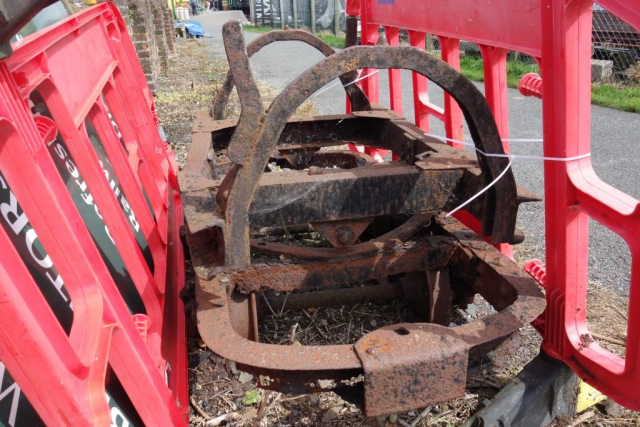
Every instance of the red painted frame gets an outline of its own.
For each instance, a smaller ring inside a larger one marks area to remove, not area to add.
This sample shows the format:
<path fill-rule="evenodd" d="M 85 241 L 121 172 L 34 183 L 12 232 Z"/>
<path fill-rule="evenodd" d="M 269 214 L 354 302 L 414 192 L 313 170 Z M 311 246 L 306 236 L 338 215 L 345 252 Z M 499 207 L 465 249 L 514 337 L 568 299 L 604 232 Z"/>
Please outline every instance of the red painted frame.
<path fill-rule="evenodd" d="M 544 162 L 547 266 L 546 280 L 547 310 L 537 324 L 544 338 L 543 347 L 547 352 L 569 364 L 584 380 L 629 409 L 640 410 L 640 373 L 637 366 L 640 361 L 640 206 L 638 201 L 601 181 L 594 172 L 590 158 L 569 162 Z M 349 0 L 347 9 L 351 15 L 360 15 L 362 45 L 376 44 L 379 25 L 385 28 L 388 38 L 395 42 L 398 29 L 408 29 L 411 45 L 424 49 L 425 32 L 436 35 L 440 40 L 443 60 L 459 70 L 459 40 L 477 42 L 483 56 L 486 98 L 503 138 L 508 138 L 508 104 L 506 80 L 506 54 L 508 50 L 522 52 L 534 57 L 541 66 L 542 82 L 535 76 L 527 76 L 521 84 L 522 94 L 542 97 L 543 115 L 544 155 L 551 157 L 572 157 L 590 152 L 590 101 L 592 0 L 450 0 L 446 2 L 434 0 Z M 630 248 L 632 261 L 626 357 L 622 359 L 602 348 L 590 338 L 586 320 L 587 300 L 588 221 L 590 217 L 622 237 Z M 443 110 L 428 102 L 427 83 L 413 73 L 415 124 L 428 131 L 428 114 L 444 121 L 448 138 L 461 139 L 462 115 L 455 102 L 446 96 Z M 640 30 L 640 1 L 600 0 L 599 4 L 635 28 Z M 379 98 L 378 79 L 369 77 L 362 86 L 374 102 Z M 398 105 L 399 76 L 390 71 L 392 105 Z"/>
<path fill-rule="evenodd" d="M 0 63 L 0 168 L 60 275 L 73 301 L 74 315 L 70 336 L 64 332 L 4 230 L 0 227 L 0 305 L 0 352 L 4 364 L 46 425 L 85 425 L 108 424 L 111 417 L 105 396 L 105 377 L 108 365 L 113 369 L 145 425 L 186 425 L 189 411 L 184 307 L 179 296 L 185 281 L 184 258 L 180 235 L 183 215 L 172 152 L 159 135 L 153 99 L 122 18 L 113 3 L 101 3 L 13 44 L 14 54 Z M 131 315 L 59 174 L 29 108 L 29 95 L 36 89 L 42 95 L 90 191 L 141 298 L 148 318 L 148 328 L 139 329 L 144 315 Z M 154 268 L 152 274 L 85 132 L 85 119 L 92 121 L 151 252 Z M 125 150 L 109 118 L 103 95 L 122 135 Z"/>

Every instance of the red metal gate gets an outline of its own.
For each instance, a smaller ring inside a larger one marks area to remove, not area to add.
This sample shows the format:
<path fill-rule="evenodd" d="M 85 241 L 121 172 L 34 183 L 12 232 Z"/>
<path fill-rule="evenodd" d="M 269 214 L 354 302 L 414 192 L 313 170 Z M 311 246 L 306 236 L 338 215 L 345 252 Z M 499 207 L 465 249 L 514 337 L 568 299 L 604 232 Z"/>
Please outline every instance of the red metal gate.
<path fill-rule="evenodd" d="M 0 303 L 0 380 L 4 386 L 0 398 L 9 404 L 8 425 L 82 425 L 99 424 L 128 425 L 182 425 L 189 416 L 184 308 L 178 294 L 184 285 L 184 259 L 179 233 L 183 218 L 172 151 L 159 135 L 152 97 L 120 13 L 110 2 L 86 10 L 14 44 L 14 55 L 0 63 Z"/>
<path fill-rule="evenodd" d="M 546 351 L 569 364 L 583 379 L 626 407 L 640 410 L 640 390 L 638 386 L 639 336 L 640 226 L 638 201 L 601 181 L 594 172 L 589 156 L 571 161 L 544 161 L 547 265 L 546 283 L 547 309 L 538 325 L 544 338 L 543 346 Z M 485 95 L 503 139 L 509 138 L 506 60 L 508 50 L 526 53 L 537 60 L 544 78 L 530 74 L 520 83 L 523 95 L 542 97 L 544 156 L 566 159 L 588 154 L 590 150 L 590 117 L 592 0 L 539 1 L 521 0 L 451 0 L 446 2 L 430 0 L 350 0 L 347 7 L 347 14 L 360 16 L 362 45 L 371 45 L 377 43 L 379 26 L 383 27 L 390 45 L 399 44 L 399 29 L 408 30 L 410 45 L 424 49 L 426 32 L 439 38 L 443 60 L 459 70 L 459 41 L 464 40 L 479 44 L 484 64 Z M 626 356 L 622 359 L 599 346 L 591 337 L 586 322 L 587 301 L 588 219 L 594 219 L 623 238 L 631 250 L 632 263 Z M 430 104 L 426 79 L 414 73 L 412 77 L 416 125 L 429 132 L 428 115 L 444 121 L 447 138 L 462 140 L 462 112 L 453 99 L 445 95 L 443 108 Z M 640 29 L 640 4 L 618 0 L 600 0 L 599 4 L 635 28 Z M 389 70 L 390 107 L 401 113 L 401 82 L 398 70 Z M 374 75 L 361 83 L 371 101 L 379 101 L 378 76 Z M 364 70 L 362 76 L 372 71 Z"/>

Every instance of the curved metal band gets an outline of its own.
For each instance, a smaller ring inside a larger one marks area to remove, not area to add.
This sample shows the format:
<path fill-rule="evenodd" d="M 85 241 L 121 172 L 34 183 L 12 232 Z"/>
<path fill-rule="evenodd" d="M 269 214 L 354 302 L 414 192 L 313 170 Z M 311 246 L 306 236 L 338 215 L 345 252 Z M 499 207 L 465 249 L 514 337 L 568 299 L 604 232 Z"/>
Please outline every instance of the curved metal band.
<path fill-rule="evenodd" d="M 333 48 L 318 38 L 307 32 L 299 30 L 281 30 L 277 31 L 271 31 L 257 38 L 247 45 L 246 50 L 246 54 L 249 58 L 266 46 L 274 42 L 281 41 L 298 41 L 303 42 L 315 48 L 327 57 L 332 56 L 335 52 Z M 223 115 L 235 83 L 230 69 L 223 84 L 216 95 L 212 109 L 212 117 L 217 120 L 223 119 Z M 354 111 L 359 111 L 370 110 L 370 104 L 368 99 L 362 90 L 356 84 L 352 84 L 344 88 L 351 102 L 352 107 Z M 358 76 L 357 71 L 354 70 L 341 76 L 340 79 L 343 85 L 347 85 L 357 79 Z"/>
<path fill-rule="evenodd" d="M 396 68 L 412 70 L 428 78 L 449 93 L 458 103 L 463 111 L 474 142 L 479 149 L 488 153 L 503 153 L 502 143 L 492 114 L 484 97 L 472 83 L 447 64 L 416 48 L 379 46 L 368 47 L 356 46 L 344 50 L 331 56 L 316 64 L 293 81 L 273 102 L 261 122 L 250 161 L 242 166 L 238 166 L 235 175 L 229 183 L 228 203 L 226 211 L 225 254 L 226 265 L 232 267 L 248 267 L 250 263 L 248 212 L 260 179 L 270 156 L 289 118 L 308 96 L 338 76 L 360 68 L 374 68 L 383 69 Z M 510 169 L 489 191 L 485 200 L 483 226 L 485 235 L 492 235 L 494 242 L 510 242 L 513 238 L 516 220 L 517 195 L 515 180 Z M 506 158 L 485 158 L 479 154 L 478 158 L 486 183 L 490 182 L 504 171 L 508 163 Z"/>

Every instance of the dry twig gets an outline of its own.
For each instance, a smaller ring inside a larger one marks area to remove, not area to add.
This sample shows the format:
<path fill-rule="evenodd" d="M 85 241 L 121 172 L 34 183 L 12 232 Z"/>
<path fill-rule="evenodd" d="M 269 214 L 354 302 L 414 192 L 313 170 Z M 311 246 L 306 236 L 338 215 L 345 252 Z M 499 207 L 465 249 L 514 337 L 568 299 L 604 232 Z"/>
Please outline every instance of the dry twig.
<path fill-rule="evenodd" d="M 210 420 L 211 418 L 211 416 L 210 416 L 200 408 L 193 397 L 190 397 L 190 402 L 195 411 L 202 417 L 206 419 L 206 420 Z"/>

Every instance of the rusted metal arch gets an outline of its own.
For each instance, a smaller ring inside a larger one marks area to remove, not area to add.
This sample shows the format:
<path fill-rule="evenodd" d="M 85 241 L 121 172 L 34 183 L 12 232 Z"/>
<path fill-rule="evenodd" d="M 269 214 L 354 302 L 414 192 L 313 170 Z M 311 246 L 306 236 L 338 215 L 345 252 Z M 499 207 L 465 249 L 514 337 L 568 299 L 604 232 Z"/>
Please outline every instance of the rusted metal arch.
<path fill-rule="evenodd" d="M 301 30 L 279 30 L 277 31 L 271 31 L 261 36 L 254 40 L 246 46 L 246 55 L 250 58 L 256 53 L 269 44 L 280 41 L 298 41 L 303 42 L 315 48 L 328 58 L 335 53 L 334 49 L 323 41 L 309 33 Z M 231 68 L 228 72 L 224 82 L 217 94 L 212 107 L 212 117 L 217 120 L 222 120 L 225 109 L 228 103 L 229 98 L 235 84 Z M 352 84 L 344 88 L 351 102 L 352 107 L 354 111 L 370 110 L 370 104 L 368 99 L 359 86 Z M 347 85 L 357 79 L 358 75 L 355 70 L 340 76 L 340 79 L 343 85 Z M 356 38 L 352 37 L 354 42 Z"/>
<path fill-rule="evenodd" d="M 379 46 L 367 47 L 357 46 L 346 49 L 327 58 L 316 64 L 293 81 L 272 103 L 263 117 L 255 139 L 243 140 L 249 161 L 245 164 L 236 166 L 225 179 L 218 193 L 218 199 L 226 214 L 225 247 L 225 264 L 229 267 L 250 267 L 250 252 L 248 212 L 260 179 L 287 121 L 303 101 L 320 88 L 337 77 L 360 68 L 375 68 L 379 69 L 398 68 L 412 70 L 428 78 L 449 93 L 458 103 L 463 111 L 476 147 L 484 152 L 503 154 L 502 143 L 492 114 L 483 96 L 471 82 L 445 63 L 416 48 Z M 483 234 L 493 236 L 493 242 L 512 242 L 515 229 L 517 210 L 517 190 L 512 171 L 508 170 L 488 192 L 485 202 L 483 225 Z M 507 158 L 487 158 L 478 154 L 478 160 L 487 184 L 498 177 L 508 166 Z M 225 25 L 240 27 L 238 23 L 229 23 Z"/>

